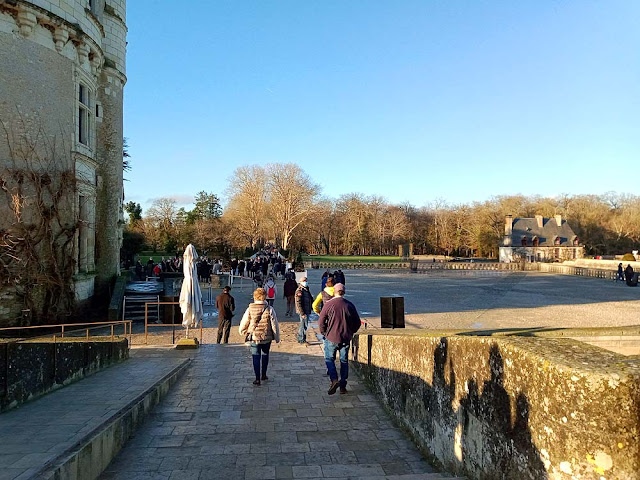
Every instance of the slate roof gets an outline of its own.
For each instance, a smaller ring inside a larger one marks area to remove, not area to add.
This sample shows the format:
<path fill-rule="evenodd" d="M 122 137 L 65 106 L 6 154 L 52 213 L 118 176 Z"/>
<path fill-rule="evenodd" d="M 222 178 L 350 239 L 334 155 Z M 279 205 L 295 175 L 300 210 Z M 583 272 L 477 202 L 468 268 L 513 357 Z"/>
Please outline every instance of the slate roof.
<path fill-rule="evenodd" d="M 560 247 L 572 247 L 574 241 L 577 237 L 567 222 L 563 219 L 560 226 L 558 226 L 555 218 L 543 218 L 543 226 L 539 228 L 536 218 L 513 218 L 513 229 L 511 237 L 513 247 L 522 246 L 522 238 L 527 237 L 527 246 L 532 246 L 534 237 L 538 237 L 539 245 L 547 247 L 558 246 L 554 244 L 556 237 L 560 237 Z"/>

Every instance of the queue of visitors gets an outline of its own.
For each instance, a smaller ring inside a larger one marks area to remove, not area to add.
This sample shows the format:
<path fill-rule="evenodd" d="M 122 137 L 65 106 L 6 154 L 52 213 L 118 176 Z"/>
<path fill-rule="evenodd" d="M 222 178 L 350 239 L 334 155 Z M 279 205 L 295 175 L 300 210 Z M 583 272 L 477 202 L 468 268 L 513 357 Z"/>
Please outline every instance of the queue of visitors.
<path fill-rule="evenodd" d="M 345 299 L 345 274 L 339 269 L 332 273 L 328 269 L 323 273 L 320 292 L 315 298 L 311 292 L 306 277 L 301 278 L 299 284 L 292 264 L 284 262 L 282 257 L 274 247 L 267 247 L 246 260 L 233 258 L 227 266 L 233 275 L 252 277 L 256 287 L 253 293 L 253 300 L 246 309 L 240 322 L 239 331 L 250 348 L 255 378 L 253 384 L 259 386 L 268 379 L 267 374 L 271 342 L 280 343 L 280 329 L 274 305 L 278 291 L 276 280 L 280 277 L 284 279 L 283 294 L 287 306 L 285 317 L 292 317 L 295 311 L 299 318 L 297 337 L 298 343 L 308 346 L 307 334 L 311 312 L 319 314 L 318 326 L 323 337 L 325 362 L 331 382 L 327 394 L 332 395 L 339 389 L 341 394 L 345 394 L 348 376 L 348 353 L 351 340 L 360 326 L 360 319 L 354 304 Z M 231 293 L 231 286 L 226 286 L 221 294 L 216 297 L 216 307 L 218 311 L 218 324 L 217 343 L 228 343 L 232 319 L 235 314 L 235 300 Z M 135 266 L 135 275 L 138 280 L 159 276 L 164 272 L 182 272 L 182 257 L 176 254 L 175 258 L 162 259 L 157 263 L 151 256 L 144 266 L 139 259 Z M 221 259 L 213 259 L 203 256 L 198 261 L 196 265 L 199 282 L 209 282 L 212 276 L 223 273 L 223 263 Z M 339 374 L 335 363 L 338 355 L 340 366 Z"/>
<path fill-rule="evenodd" d="M 166 259 L 162 257 L 161 261 L 156 263 L 151 256 L 144 266 L 138 259 L 135 266 L 135 278 L 139 281 L 143 281 L 148 278 L 159 277 L 162 272 L 182 272 L 183 261 L 181 255 L 177 255 L 173 258 Z"/>

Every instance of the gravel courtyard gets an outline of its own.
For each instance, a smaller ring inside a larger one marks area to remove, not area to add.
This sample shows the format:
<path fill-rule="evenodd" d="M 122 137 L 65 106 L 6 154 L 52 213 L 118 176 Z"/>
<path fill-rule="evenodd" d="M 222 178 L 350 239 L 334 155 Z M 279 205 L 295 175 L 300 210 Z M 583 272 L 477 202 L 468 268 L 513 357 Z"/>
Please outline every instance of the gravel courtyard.
<path fill-rule="evenodd" d="M 482 329 L 546 327 L 604 327 L 640 325 L 640 289 L 601 279 L 557 275 L 533 272 L 455 271 L 440 271 L 423 274 L 404 272 L 345 270 L 347 297 L 354 302 L 362 316 L 367 318 L 372 325 L 379 326 L 379 296 L 403 296 L 405 301 L 406 327 L 446 329 Z M 312 293 L 319 293 L 322 270 L 309 270 L 309 279 Z"/>

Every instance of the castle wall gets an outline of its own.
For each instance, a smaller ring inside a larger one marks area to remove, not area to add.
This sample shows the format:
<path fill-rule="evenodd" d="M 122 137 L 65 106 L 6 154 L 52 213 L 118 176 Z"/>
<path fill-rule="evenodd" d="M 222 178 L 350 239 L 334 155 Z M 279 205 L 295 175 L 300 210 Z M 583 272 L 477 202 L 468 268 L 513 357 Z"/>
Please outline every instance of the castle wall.
<path fill-rule="evenodd" d="M 42 0 L 5 2 L 0 0 L 0 84 L 3 88 L 0 98 L 0 120 L 10 134 L 8 140 L 0 127 L 0 170 L 15 165 L 16 155 L 11 155 L 9 146 L 24 143 L 37 146 L 39 158 L 55 158 L 54 167 L 57 172 L 70 171 L 76 176 L 73 190 L 64 199 L 64 222 L 78 225 L 73 247 L 75 298 L 78 304 L 85 303 L 90 296 L 105 297 L 109 290 L 109 283 L 119 272 L 119 254 L 122 226 L 122 142 L 123 88 L 126 81 L 126 0 L 93 0 L 91 9 L 88 0 Z M 24 302 L 6 285 L 0 285 L 0 326 L 18 322 Z M 8 207 L 4 201 L 0 205 L 0 229 L 11 223 L 11 217 L 1 210 Z M 23 223 L 29 220 L 28 195 L 24 211 Z M 41 168 L 39 172 L 52 168 L 50 164 Z"/>

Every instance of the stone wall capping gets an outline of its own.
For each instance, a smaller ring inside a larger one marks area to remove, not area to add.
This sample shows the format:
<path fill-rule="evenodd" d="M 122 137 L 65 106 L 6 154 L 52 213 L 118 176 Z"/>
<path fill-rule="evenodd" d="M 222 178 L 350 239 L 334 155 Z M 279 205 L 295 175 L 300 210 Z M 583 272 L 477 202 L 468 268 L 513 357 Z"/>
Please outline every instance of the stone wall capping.
<path fill-rule="evenodd" d="M 354 365 L 398 422 L 407 430 L 426 455 L 456 474 L 462 474 L 471 479 L 512 478 L 535 480 L 542 478 L 605 478 L 609 480 L 636 480 L 640 478 L 640 423 L 637 413 L 640 407 L 640 357 L 626 357 L 567 338 L 545 338 L 534 336 L 481 336 L 458 331 L 449 335 L 445 332 L 387 331 L 378 330 L 357 335 L 352 350 Z"/>

